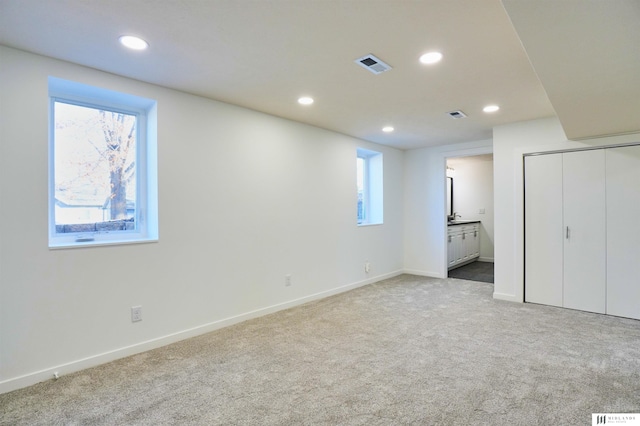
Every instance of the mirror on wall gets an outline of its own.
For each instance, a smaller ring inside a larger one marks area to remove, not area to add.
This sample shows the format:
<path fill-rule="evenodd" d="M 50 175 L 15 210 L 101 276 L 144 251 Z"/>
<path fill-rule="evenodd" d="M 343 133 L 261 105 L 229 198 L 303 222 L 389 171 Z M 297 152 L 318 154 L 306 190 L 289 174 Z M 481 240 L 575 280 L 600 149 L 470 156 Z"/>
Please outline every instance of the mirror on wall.
<path fill-rule="evenodd" d="M 453 177 L 448 177 L 446 178 L 447 184 L 447 212 L 448 220 L 452 218 L 454 213 L 453 206 Z"/>

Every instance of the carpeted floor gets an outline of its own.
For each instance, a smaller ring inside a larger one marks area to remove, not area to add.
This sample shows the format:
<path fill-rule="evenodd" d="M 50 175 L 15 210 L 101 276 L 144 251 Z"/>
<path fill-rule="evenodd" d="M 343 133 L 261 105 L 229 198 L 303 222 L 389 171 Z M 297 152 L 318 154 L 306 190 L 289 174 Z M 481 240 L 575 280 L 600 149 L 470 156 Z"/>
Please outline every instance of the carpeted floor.
<path fill-rule="evenodd" d="M 493 262 L 486 262 L 476 261 L 448 271 L 448 277 L 490 283 L 494 283 L 494 266 Z"/>
<path fill-rule="evenodd" d="M 250 321 L 178 343 L 0 396 L 1 425 L 591 425 L 591 412 L 640 412 L 640 321 L 537 305 L 504 302 L 492 299 L 493 285 L 457 279 L 436 279 L 405 275 Z"/>

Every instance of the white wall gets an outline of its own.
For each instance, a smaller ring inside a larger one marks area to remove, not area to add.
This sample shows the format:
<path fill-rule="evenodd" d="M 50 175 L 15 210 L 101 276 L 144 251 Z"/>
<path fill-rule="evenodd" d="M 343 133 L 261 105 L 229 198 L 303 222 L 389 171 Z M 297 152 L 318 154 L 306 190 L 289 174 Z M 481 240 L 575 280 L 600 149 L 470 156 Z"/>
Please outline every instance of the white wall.
<path fill-rule="evenodd" d="M 599 146 L 640 141 L 640 134 L 600 138 L 578 141 L 568 141 L 557 118 L 542 119 L 505 125 L 494 128 L 493 142 L 494 150 L 494 184 L 495 228 L 495 275 L 494 298 L 522 302 L 524 286 L 523 269 L 523 237 L 524 233 L 523 216 L 523 154 L 592 146 Z"/>
<path fill-rule="evenodd" d="M 405 151 L 405 172 L 404 176 L 405 194 L 404 263 L 406 272 L 409 273 L 443 278 L 447 276 L 446 253 L 446 192 L 445 169 L 447 158 L 492 153 L 492 140 L 484 140 L 466 143 L 425 148 Z"/>
<path fill-rule="evenodd" d="M 460 220 L 480 220 L 480 260 L 490 262 L 494 261 L 494 246 L 493 241 L 494 235 L 493 178 L 493 161 L 490 155 L 449 158 L 446 163 L 454 169 L 454 211 L 461 216 Z M 484 209 L 484 213 L 480 213 L 480 209 Z"/>
<path fill-rule="evenodd" d="M 403 267 L 403 152 L 252 111 L 0 46 L 0 361 L 0 393 L 52 377 L 54 370 L 63 374 L 174 341 L 272 311 L 400 273 Z M 159 193 L 160 242 L 147 244 L 58 250 L 47 249 L 47 160 L 48 110 L 47 79 L 49 75 L 153 99 L 158 101 Z M 355 162 L 357 146 L 384 153 L 384 226 L 356 227 L 356 177 Z M 130 322 L 130 306 L 143 305 L 143 322 Z M 284 274 L 292 274 L 292 287 L 284 287 Z M 364 274 L 364 260 L 371 262 L 371 273 Z"/>

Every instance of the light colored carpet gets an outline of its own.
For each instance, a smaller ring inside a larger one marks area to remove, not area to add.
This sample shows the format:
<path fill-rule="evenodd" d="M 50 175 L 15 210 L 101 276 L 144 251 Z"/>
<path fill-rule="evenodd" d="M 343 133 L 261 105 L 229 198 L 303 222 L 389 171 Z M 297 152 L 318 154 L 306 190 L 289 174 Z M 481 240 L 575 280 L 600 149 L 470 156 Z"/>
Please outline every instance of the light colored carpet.
<path fill-rule="evenodd" d="M 405 275 L 171 345 L 0 396 L 1 425 L 552 425 L 589 425 L 594 412 L 640 412 L 640 321 L 535 305 L 492 300 L 493 285 L 456 279 L 435 279 Z"/>

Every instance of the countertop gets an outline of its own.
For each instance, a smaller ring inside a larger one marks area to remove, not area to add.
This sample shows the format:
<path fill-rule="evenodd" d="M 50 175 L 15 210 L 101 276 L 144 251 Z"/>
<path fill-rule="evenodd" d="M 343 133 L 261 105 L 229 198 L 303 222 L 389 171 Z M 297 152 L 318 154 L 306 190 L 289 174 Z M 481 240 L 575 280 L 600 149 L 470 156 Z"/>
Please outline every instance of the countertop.
<path fill-rule="evenodd" d="M 460 225 L 475 223 L 479 223 L 482 221 L 478 220 L 457 220 L 455 221 L 450 221 L 446 224 L 449 226 Z"/>

